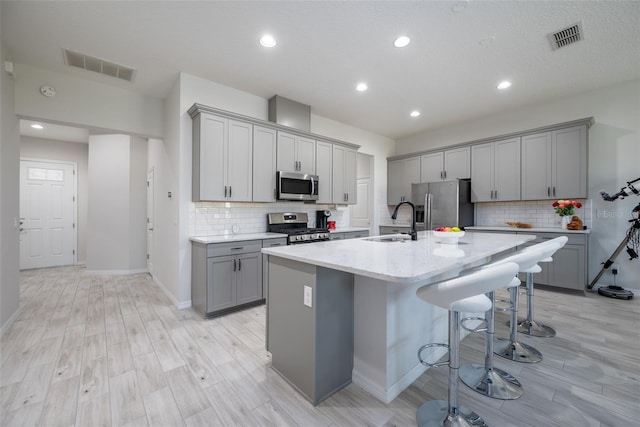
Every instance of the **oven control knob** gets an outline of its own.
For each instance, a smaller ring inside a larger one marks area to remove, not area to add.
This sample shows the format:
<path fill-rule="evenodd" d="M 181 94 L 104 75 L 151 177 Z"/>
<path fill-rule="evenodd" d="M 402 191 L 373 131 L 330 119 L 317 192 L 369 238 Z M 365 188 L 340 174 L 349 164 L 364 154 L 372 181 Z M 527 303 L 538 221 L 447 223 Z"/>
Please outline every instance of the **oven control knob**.
<path fill-rule="evenodd" d="M 302 235 L 297 237 L 299 237 L 299 240 L 304 241 L 308 240 L 309 238 L 309 236 L 307 235 Z"/>

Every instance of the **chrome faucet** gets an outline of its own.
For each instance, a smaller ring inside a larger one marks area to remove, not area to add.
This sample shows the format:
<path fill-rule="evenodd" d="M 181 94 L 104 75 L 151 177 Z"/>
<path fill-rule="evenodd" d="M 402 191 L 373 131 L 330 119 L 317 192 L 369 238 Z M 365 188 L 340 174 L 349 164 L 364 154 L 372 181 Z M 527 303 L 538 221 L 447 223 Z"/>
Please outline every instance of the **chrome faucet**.
<path fill-rule="evenodd" d="M 393 213 L 391 217 L 394 221 L 397 217 L 398 208 L 404 204 L 407 204 L 411 206 L 412 210 L 412 225 L 411 230 L 409 234 L 411 237 L 412 242 L 417 240 L 416 221 L 416 212 L 415 205 L 412 203 L 408 201 L 403 201 L 396 206 Z"/>

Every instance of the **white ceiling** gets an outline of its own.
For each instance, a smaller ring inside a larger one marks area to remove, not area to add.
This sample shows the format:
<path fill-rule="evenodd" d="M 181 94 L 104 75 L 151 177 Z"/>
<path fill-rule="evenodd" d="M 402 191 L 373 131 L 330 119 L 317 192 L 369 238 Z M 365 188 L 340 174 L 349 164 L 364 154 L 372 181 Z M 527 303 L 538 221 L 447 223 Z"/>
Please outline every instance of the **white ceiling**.
<path fill-rule="evenodd" d="M 180 70 L 266 98 L 276 94 L 310 105 L 313 113 L 396 139 L 424 131 L 550 99 L 582 92 L 620 82 L 640 78 L 640 1 L 470 1 L 460 12 L 452 10 L 459 1 L 279 1 L 157 1 L 101 2 L 91 1 L 2 1 L 2 41 L 17 62 L 110 84 L 164 99 Z M 64 65 L 62 47 L 137 68 L 135 82 L 129 83 Z M 546 35 L 582 21 L 585 40 L 553 52 Z M 264 49 L 257 41 L 264 32 L 271 32 L 279 42 L 274 49 Z M 400 34 L 411 36 L 411 44 L 403 49 L 393 48 L 392 41 Z M 512 89 L 498 92 L 495 84 L 504 79 L 513 80 Z M 353 90 L 358 81 L 366 81 L 370 89 L 364 94 Z M 408 116 L 415 108 L 423 113 L 417 119 Z M 492 36 L 496 39 L 487 45 L 479 43 Z"/>

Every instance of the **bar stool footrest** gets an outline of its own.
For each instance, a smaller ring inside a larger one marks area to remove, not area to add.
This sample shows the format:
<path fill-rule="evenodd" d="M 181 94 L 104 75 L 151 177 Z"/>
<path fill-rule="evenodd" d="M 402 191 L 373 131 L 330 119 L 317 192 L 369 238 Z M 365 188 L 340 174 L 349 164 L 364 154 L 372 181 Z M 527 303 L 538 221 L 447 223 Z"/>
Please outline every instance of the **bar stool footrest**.
<path fill-rule="evenodd" d="M 460 320 L 460 326 L 467 331 L 476 333 L 477 332 L 486 332 L 487 330 L 487 323 L 485 318 L 477 317 L 466 317 Z M 467 321 L 471 321 L 474 320 L 483 322 L 477 327 L 472 329 L 465 326 L 465 322 Z"/>
<path fill-rule="evenodd" d="M 418 358 L 421 364 L 428 367 L 435 367 L 449 364 L 449 360 L 438 362 L 433 363 L 427 362 L 422 358 L 422 352 L 427 349 L 436 347 L 445 348 L 449 348 L 449 345 L 445 343 L 430 343 L 422 346 L 418 351 Z"/>

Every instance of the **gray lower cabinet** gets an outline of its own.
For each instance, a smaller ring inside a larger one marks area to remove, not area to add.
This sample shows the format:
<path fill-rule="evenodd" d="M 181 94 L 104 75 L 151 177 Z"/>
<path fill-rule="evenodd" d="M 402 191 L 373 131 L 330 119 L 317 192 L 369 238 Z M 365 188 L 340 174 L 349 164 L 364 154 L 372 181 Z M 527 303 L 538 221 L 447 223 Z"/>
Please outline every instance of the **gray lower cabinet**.
<path fill-rule="evenodd" d="M 553 255 L 553 262 L 539 264 L 542 270 L 540 273 L 534 274 L 533 280 L 535 284 L 539 284 L 574 290 L 584 291 L 587 285 L 588 275 L 587 269 L 588 261 L 588 234 L 567 233 L 531 232 L 518 231 L 517 234 L 532 234 L 536 236 L 536 239 L 527 243 L 523 247 L 531 246 L 563 235 L 568 237 L 567 244 Z M 470 232 L 485 233 L 503 233 L 503 231 L 473 230 Z M 524 274 L 518 275 L 523 282 L 527 278 Z"/>
<path fill-rule="evenodd" d="M 412 230 L 410 226 L 380 226 L 380 235 L 396 234 L 403 233 L 408 233 Z"/>
<path fill-rule="evenodd" d="M 262 240 L 251 241 L 207 244 L 192 242 L 192 306 L 206 317 L 211 317 L 229 312 L 246 306 L 259 304 L 264 302 L 264 296 L 262 278 L 262 256 L 260 252 L 262 245 Z"/>

